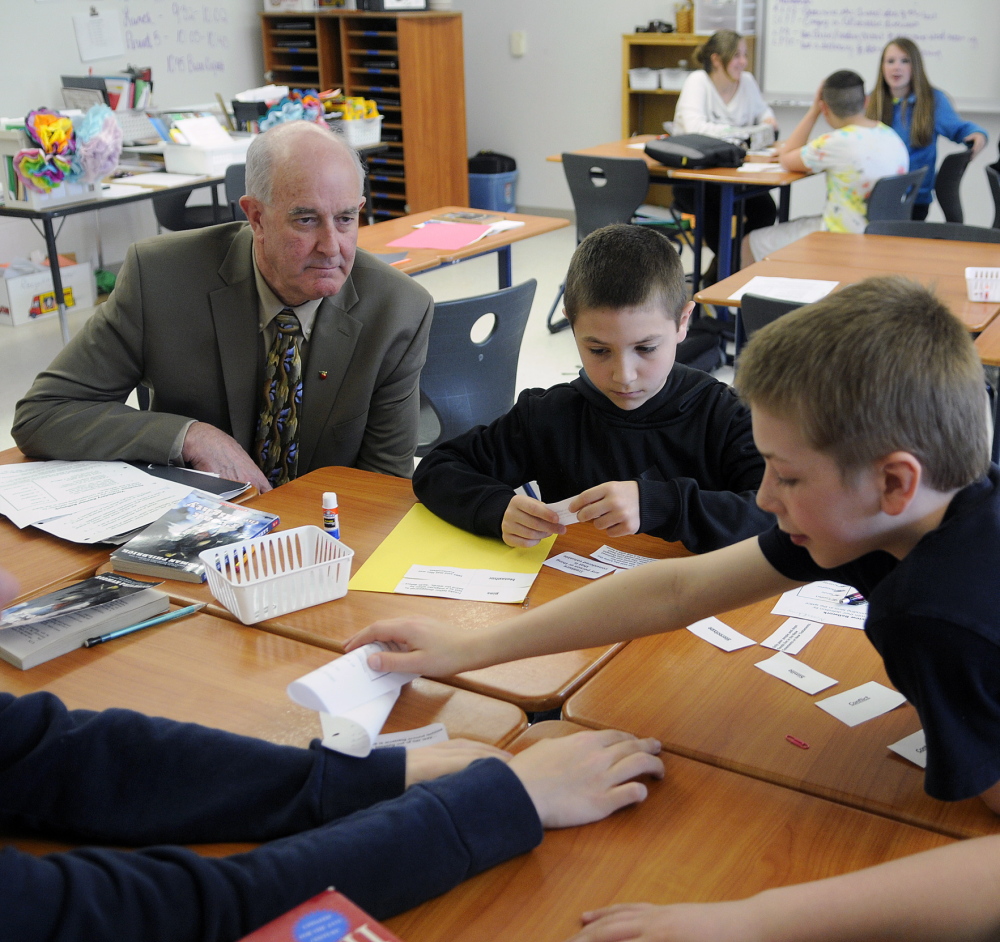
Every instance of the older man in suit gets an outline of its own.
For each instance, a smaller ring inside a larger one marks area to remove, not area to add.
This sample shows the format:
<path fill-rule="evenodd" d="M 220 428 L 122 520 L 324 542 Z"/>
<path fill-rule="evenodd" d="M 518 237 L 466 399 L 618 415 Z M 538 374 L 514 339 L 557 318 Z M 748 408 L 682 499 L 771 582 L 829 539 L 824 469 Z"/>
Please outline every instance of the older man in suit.
<path fill-rule="evenodd" d="M 130 246 L 114 292 L 38 379 L 18 405 L 12 432 L 23 453 L 40 458 L 123 460 L 178 463 L 253 483 L 262 490 L 319 466 L 341 465 L 409 477 L 417 438 L 420 370 L 425 359 L 433 302 L 424 288 L 356 246 L 364 174 L 355 152 L 329 130 L 303 121 L 277 126 L 254 140 L 247 155 L 247 193 L 240 202 L 249 220 L 145 240 Z M 151 411 L 136 411 L 124 403 L 140 383 L 152 391 Z M 274 469 L 275 442 L 267 442 L 268 423 L 276 422 L 286 453 Z M 277 387 L 282 386 L 294 415 L 286 427 L 287 410 L 272 406 Z M 293 378 L 274 377 L 274 365 L 288 366 L 295 357 Z M 284 333 L 294 336 L 286 351 L 277 350 Z"/>

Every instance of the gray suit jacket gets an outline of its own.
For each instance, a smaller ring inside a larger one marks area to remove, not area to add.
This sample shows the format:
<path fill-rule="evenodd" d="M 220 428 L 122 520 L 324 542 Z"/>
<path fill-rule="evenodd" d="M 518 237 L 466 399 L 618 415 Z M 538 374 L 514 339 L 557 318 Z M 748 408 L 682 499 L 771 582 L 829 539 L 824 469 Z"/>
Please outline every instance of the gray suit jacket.
<path fill-rule="evenodd" d="M 253 445 L 264 362 L 264 343 L 258 327 L 258 304 L 251 253 L 252 231 L 241 222 L 147 239 L 130 246 L 114 292 L 36 381 L 17 407 L 12 434 L 25 455 L 53 459 L 135 460 L 166 463 L 174 440 L 189 419 L 207 422 L 232 435 L 249 453 Z M 422 286 L 360 249 L 350 276 L 337 296 L 325 299 L 317 313 L 306 360 L 300 438 L 300 474 L 322 466 L 339 465 L 409 477 L 417 438 L 420 370 L 424 362 L 434 302 Z M 141 382 L 152 390 L 152 411 L 138 412 L 125 405 L 126 398 Z"/>

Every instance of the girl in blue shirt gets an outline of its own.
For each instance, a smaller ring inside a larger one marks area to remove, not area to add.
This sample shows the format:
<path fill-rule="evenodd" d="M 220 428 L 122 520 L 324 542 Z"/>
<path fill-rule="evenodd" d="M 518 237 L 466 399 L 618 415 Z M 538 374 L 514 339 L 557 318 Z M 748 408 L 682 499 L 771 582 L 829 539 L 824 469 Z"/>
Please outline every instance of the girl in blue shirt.
<path fill-rule="evenodd" d="M 913 219 L 925 220 L 933 197 L 936 162 L 936 139 L 939 134 L 957 143 L 965 142 L 975 156 L 987 144 L 987 135 L 984 129 L 972 122 L 962 120 L 942 91 L 931 86 L 927 78 L 920 50 L 911 39 L 899 37 L 890 41 L 883 49 L 879 76 L 867 106 L 867 117 L 881 121 L 894 129 L 909 149 L 911 171 L 924 167 L 928 168 L 916 200 Z"/>

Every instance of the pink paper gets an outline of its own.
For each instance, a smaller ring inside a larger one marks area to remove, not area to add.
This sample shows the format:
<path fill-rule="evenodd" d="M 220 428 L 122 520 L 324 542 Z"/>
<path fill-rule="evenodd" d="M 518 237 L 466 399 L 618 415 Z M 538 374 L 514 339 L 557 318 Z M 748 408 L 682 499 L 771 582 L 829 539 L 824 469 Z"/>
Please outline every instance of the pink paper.
<path fill-rule="evenodd" d="M 390 247 L 455 250 L 465 247 L 483 236 L 491 226 L 484 224 L 445 223 L 431 223 L 412 231 L 408 234 L 386 244 Z"/>

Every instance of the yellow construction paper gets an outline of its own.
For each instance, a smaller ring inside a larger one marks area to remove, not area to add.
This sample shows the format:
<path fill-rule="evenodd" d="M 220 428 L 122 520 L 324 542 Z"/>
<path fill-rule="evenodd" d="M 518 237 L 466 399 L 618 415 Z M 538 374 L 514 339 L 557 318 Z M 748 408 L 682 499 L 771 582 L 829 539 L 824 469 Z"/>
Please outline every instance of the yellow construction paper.
<path fill-rule="evenodd" d="M 415 504 L 351 579 L 349 585 L 350 590 L 392 593 L 411 566 L 416 565 L 496 570 L 503 572 L 538 573 L 555 540 L 553 535 L 531 548 L 511 548 L 499 539 L 479 536 L 455 527 L 435 515 L 421 504 Z"/>

